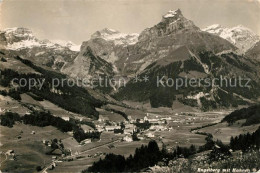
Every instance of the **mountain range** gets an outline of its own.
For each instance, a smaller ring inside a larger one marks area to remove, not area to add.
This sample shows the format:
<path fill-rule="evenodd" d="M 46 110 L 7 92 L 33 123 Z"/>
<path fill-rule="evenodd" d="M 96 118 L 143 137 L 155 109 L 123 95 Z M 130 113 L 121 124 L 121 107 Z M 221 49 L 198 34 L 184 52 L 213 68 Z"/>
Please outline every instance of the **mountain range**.
<path fill-rule="evenodd" d="M 256 43 L 260 41 L 260 37 L 252 31 L 249 29 L 241 25 L 239 25 L 235 27 L 230 28 L 226 28 L 218 24 L 214 24 L 202 30 L 216 35 L 217 35 L 227 40 L 233 44 L 237 47 L 238 47 L 241 52 L 244 53 L 254 46 Z"/>
<path fill-rule="evenodd" d="M 260 96 L 259 65 L 260 67 L 259 54 L 259 36 L 253 33 L 250 29 L 240 26 L 229 28 L 222 27 L 221 25 L 213 25 L 201 30 L 190 20 L 184 17 L 180 9 L 168 11 L 157 24 L 149 28 L 144 29 L 140 34 L 125 34 L 115 30 L 106 28 L 94 33 L 89 40 L 83 42 L 80 48 L 76 45 L 70 42 L 66 42 L 43 40 L 37 39 L 29 29 L 23 28 L 14 28 L 6 29 L 0 32 L 0 48 L 12 54 L 17 54 L 22 58 L 30 61 L 43 68 L 50 69 L 73 78 L 92 78 L 98 76 L 106 76 L 110 77 L 123 76 L 128 82 L 125 87 L 114 90 L 99 88 L 97 90 L 118 100 L 129 100 L 141 102 L 149 102 L 152 107 L 172 107 L 173 101 L 178 101 L 186 105 L 197 107 L 203 110 L 210 110 L 215 109 L 255 103 Z M 224 77 L 235 80 L 238 76 L 251 79 L 250 88 L 232 87 L 220 87 L 216 86 L 206 87 L 201 86 L 195 87 L 186 87 L 178 89 L 172 87 L 156 86 L 156 81 L 158 76 L 167 78 L 189 78 L 187 79 L 195 78 L 210 79 Z M 149 81 L 142 81 L 135 82 L 136 75 L 141 78 L 148 77 Z"/>

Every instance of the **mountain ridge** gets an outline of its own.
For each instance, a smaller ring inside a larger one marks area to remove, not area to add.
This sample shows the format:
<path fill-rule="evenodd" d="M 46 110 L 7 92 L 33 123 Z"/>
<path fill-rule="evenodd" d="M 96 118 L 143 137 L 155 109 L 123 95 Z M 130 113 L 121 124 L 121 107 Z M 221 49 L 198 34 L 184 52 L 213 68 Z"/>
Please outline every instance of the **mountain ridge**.
<path fill-rule="evenodd" d="M 244 53 L 251 48 L 259 41 L 260 41 L 260 37 L 251 30 L 250 29 L 243 26 L 244 25 L 239 25 L 234 27 L 228 28 L 224 27 L 219 24 L 214 24 L 203 29 L 201 30 L 208 32 L 212 34 L 217 35 L 227 40 L 233 44 L 237 47 Z"/>

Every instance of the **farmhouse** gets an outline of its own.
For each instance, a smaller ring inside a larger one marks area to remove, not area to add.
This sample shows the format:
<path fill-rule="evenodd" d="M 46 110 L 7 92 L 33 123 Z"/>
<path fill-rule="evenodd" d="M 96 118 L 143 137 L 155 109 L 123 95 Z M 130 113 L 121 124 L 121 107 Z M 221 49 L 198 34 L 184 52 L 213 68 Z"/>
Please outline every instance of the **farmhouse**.
<path fill-rule="evenodd" d="M 80 142 L 82 143 L 79 144 L 83 145 L 89 143 L 91 143 L 91 139 L 86 139 Z"/>

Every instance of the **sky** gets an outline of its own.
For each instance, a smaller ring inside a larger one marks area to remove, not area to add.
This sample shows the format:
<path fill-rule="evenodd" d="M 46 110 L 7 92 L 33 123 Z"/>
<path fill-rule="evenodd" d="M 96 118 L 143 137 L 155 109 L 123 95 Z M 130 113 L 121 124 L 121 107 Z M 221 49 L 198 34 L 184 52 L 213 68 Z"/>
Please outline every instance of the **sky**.
<path fill-rule="evenodd" d="M 37 37 L 41 39 L 60 40 L 69 40 L 79 45 L 84 41 L 88 40 L 93 33 L 104 28 L 109 28 L 117 30 L 124 33 L 139 33 L 147 27 L 151 27 L 158 23 L 167 11 L 172 10 L 180 9 L 185 17 L 193 21 L 198 27 L 202 28 L 214 24 L 220 24 L 226 27 L 230 27 L 239 25 L 243 25 L 249 28 L 260 36 L 260 0 L 0 0 L 0 29 L 15 27 L 25 27 L 31 29 Z"/>

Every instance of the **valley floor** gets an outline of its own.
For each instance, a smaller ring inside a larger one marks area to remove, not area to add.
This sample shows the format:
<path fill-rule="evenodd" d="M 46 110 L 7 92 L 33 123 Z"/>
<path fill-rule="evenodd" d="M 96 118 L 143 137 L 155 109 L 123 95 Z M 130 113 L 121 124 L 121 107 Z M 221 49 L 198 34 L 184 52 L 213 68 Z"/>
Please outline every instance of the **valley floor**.
<path fill-rule="evenodd" d="M 156 140 L 161 148 L 163 143 L 169 151 L 170 151 L 177 146 L 189 146 L 193 144 L 198 147 L 205 144 L 205 136 L 203 135 L 194 133 L 191 129 L 218 122 L 229 112 L 224 111 L 222 112 L 208 112 L 204 113 L 200 112 L 191 112 L 173 113 L 166 115 L 172 118 L 171 120 L 167 120 L 167 123 L 162 125 L 166 129 L 149 129 L 141 132 L 137 136 L 142 140 L 129 142 L 122 140 L 125 135 L 123 134 L 116 134 L 113 132 L 102 132 L 101 140 L 81 145 L 69 134 L 63 133 L 51 126 L 45 127 L 39 127 L 21 124 L 17 124 L 12 128 L 1 126 L 1 160 L 4 159 L 1 164 L 1 171 L 7 170 L 13 172 L 34 172 L 37 165 L 47 169 L 50 164 L 55 162 L 56 167 L 52 170 L 48 170 L 48 172 L 79 172 L 92 165 L 93 162 L 102 158 L 108 153 L 112 153 L 127 156 L 134 153 L 136 148 L 146 144 L 151 140 Z M 201 129 L 198 131 L 210 133 L 216 138 L 227 142 L 231 136 L 234 136 L 241 133 L 251 132 L 255 131 L 256 126 L 252 126 L 241 128 L 239 126 L 235 125 L 229 127 L 225 124 L 222 123 Z M 53 159 L 51 155 L 44 154 L 50 149 L 44 145 L 42 141 L 45 140 L 51 140 L 55 138 L 60 139 L 64 145 L 64 147 L 71 150 L 72 155 L 64 158 L 60 157 Z M 9 150 L 14 150 L 15 154 L 15 158 L 8 156 L 5 153 Z M 165 114 L 166 111 L 156 114 Z M 36 134 L 31 134 L 33 130 Z"/>

